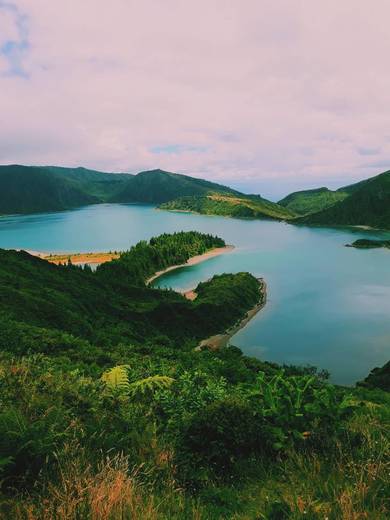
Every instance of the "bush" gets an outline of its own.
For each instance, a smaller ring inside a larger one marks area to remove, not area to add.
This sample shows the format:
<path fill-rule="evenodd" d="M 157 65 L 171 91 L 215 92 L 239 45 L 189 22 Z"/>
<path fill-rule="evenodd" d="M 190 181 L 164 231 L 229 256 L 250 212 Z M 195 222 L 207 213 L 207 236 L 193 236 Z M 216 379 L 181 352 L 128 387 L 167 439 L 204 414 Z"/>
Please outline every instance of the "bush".
<path fill-rule="evenodd" d="M 260 418 L 246 402 L 236 399 L 228 398 L 208 405 L 193 416 L 184 429 L 178 450 L 180 459 L 189 459 L 193 465 L 208 466 L 214 470 L 217 474 L 221 474 L 231 469 L 238 458 L 246 457 L 260 448 Z"/>

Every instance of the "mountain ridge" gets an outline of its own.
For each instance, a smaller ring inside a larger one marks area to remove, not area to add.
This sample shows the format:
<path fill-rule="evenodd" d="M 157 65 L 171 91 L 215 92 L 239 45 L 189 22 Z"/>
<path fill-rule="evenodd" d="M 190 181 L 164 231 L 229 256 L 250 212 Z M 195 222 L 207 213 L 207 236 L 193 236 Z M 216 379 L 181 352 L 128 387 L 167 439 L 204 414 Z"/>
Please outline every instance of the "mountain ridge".
<path fill-rule="evenodd" d="M 329 207 L 297 219 L 296 222 L 301 223 L 319 225 L 344 225 L 365 226 L 382 229 L 390 229 L 390 171 L 386 171 L 367 180 L 342 188 L 343 191 L 349 193 L 344 199 Z"/>

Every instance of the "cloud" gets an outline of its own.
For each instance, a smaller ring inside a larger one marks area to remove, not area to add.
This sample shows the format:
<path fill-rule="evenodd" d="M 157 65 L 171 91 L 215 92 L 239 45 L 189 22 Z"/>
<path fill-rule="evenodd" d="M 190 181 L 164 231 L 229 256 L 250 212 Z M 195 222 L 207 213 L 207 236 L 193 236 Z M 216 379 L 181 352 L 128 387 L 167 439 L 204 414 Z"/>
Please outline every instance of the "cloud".
<path fill-rule="evenodd" d="M 372 148 L 360 147 L 358 148 L 358 152 L 360 155 L 367 156 L 377 155 L 380 154 L 381 149 L 377 147 Z"/>
<path fill-rule="evenodd" d="M 27 24 L 26 16 L 22 15 L 16 4 L 8 2 L 0 1 L 0 76 L 18 76 L 24 78 L 27 76 L 22 64 L 24 53 L 28 50 L 29 46 Z"/>
<path fill-rule="evenodd" d="M 139 2 L 132 0 L 70 0 L 66 2 L 41 0 L 17 0 L 13 5 L 0 1 L 0 46 L 8 45 L 0 57 L 0 82 L 0 161 L 18 163 L 79 165 L 116 171 L 134 171 L 157 167 L 226 182 L 243 183 L 247 186 L 283 186 L 297 182 L 304 186 L 328 179 L 330 185 L 346 183 L 373 173 L 371 165 L 361 166 L 361 155 L 374 155 L 378 163 L 390 155 L 389 125 L 390 77 L 387 64 L 390 47 L 387 23 L 390 13 L 388 0 L 377 0 L 373 9 L 363 0 L 292 2 L 288 0 L 200 0 L 196 2 L 146 0 Z"/>
<path fill-rule="evenodd" d="M 168 145 L 160 145 L 150 148 L 150 152 L 154 154 L 169 154 L 178 155 L 186 153 L 204 153 L 209 149 L 205 146 L 195 146 L 187 145 L 173 144 Z"/>

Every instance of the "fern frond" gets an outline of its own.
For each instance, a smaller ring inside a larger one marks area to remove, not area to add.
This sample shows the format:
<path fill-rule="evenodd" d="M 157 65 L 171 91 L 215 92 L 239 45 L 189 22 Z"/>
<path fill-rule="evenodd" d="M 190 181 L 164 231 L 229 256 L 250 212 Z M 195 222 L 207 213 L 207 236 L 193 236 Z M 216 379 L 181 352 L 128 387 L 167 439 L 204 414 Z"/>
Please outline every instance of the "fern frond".
<path fill-rule="evenodd" d="M 174 381 L 174 379 L 167 376 L 154 375 L 135 382 L 130 385 L 130 392 L 133 396 L 140 395 L 144 395 L 148 393 L 153 393 L 158 390 L 164 389 L 170 387 Z"/>
<path fill-rule="evenodd" d="M 110 390 L 125 392 L 129 392 L 131 387 L 128 376 L 128 365 L 118 365 L 103 373 L 101 378 L 102 380 Z"/>

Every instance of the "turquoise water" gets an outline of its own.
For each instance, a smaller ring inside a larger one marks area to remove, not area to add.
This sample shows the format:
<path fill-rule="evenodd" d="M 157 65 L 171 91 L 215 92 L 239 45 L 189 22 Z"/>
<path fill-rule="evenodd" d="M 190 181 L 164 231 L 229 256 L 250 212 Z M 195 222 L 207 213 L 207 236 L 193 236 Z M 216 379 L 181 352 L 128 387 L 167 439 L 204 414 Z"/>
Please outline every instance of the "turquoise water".
<path fill-rule="evenodd" d="M 268 299 L 266 307 L 243 329 L 233 337 L 232 343 L 240 347 L 246 354 L 279 363 L 310 364 L 329 370 L 333 381 L 342 384 L 351 384 L 362 378 L 374 367 L 383 364 L 390 359 L 390 250 L 359 250 L 343 246 L 360 237 L 390 237 L 390 233 L 368 232 L 361 230 L 298 227 L 276 222 L 249 221 L 158 211 L 151 206 L 106 204 L 57 213 L 0 217 L 0 247 L 62 252 L 118 250 L 125 249 L 138 241 L 161 233 L 182 230 L 196 230 L 217 234 L 236 247 L 233 252 L 209 260 L 200 264 L 173 272 L 159 279 L 159 286 L 188 289 L 216 273 L 246 271 L 265 278 L 268 286 Z"/>

